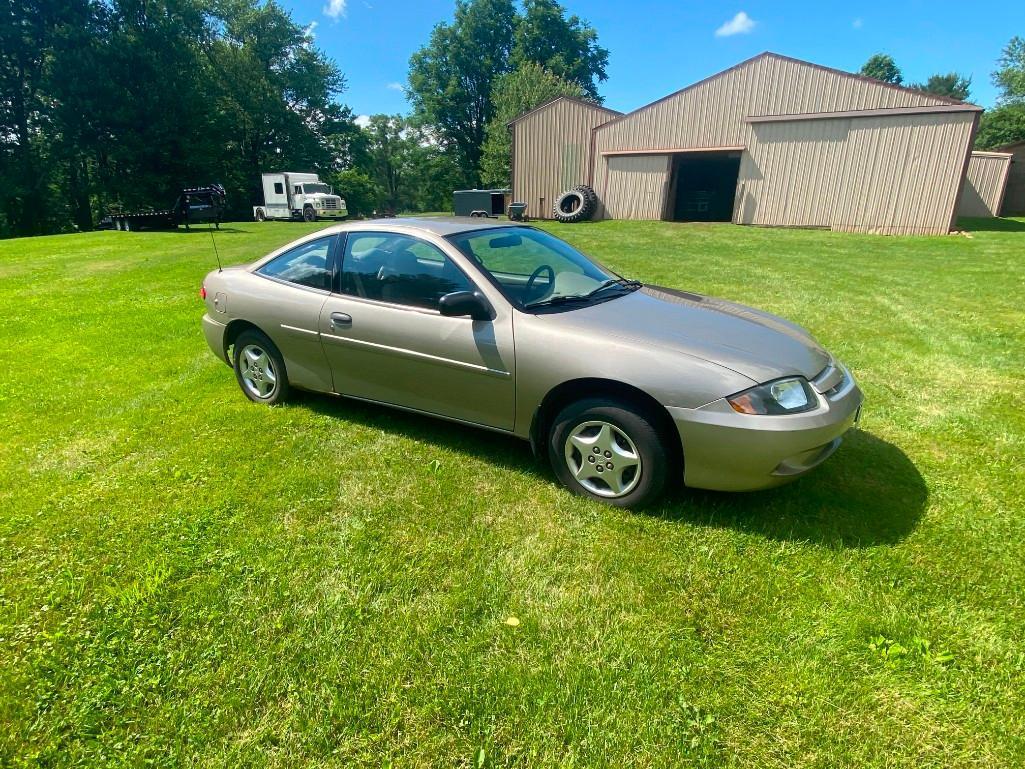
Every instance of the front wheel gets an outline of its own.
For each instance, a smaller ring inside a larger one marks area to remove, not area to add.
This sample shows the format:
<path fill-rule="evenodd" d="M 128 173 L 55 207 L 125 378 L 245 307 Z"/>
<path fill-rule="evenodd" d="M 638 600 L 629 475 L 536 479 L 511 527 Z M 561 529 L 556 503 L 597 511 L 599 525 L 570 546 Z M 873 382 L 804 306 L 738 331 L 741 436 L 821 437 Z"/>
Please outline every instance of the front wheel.
<path fill-rule="evenodd" d="M 289 386 L 284 362 L 280 353 L 272 341 L 259 331 L 248 330 L 241 333 L 234 343 L 233 365 L 238 383 L 244 394 L 252 401 L 269 405 L 273 405 L 283 402 L 289 395 Z"/>
<path fill-rule="evenodd" d="M 670 461 L 666 440 L 657 428 L 657 420 L 643 410 L 623 401 L 594 398 L 579 401 L 564 408 L 556 418 L 549 435 L 549 458 L 559 480 L 572 492 L 623 508 L 639 508 L 651 503 L 661 495 L 666 485 Z"/>
<path fill-rule="evenodd" d="M 305 207 L 303 211 L 303 217 L 306 222 L 311 223 L 316 221 L 316 214 L 315 210 L 311 207 Z"/>

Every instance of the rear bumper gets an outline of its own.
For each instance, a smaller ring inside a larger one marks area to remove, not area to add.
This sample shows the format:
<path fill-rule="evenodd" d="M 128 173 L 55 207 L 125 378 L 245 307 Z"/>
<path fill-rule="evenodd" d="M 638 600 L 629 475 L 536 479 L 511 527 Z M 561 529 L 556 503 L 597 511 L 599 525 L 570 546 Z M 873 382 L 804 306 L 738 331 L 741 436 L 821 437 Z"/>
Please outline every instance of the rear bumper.
<path fill-rule="evenodd" d="M 224 334 L 227 326 L 213 319 L 208 315 L 204 315 L 202 319 L 202 326 L 204 335 L 211 350 L 218 358 L 227 364 L 232 365 L 228 359 L 224 345 Z"/>
<path fill-rule="evenodd" d="M 820 407 L 804 414 L 780 416 L 755 416 L 736 413 L 723 398 L 698 409 L 668 408 L 681 437 L 684 454 L 684 483 L 692 487 L 726 491 L 750 491 L 778 486 L 803 475 L 829 458 L 839 446 L 845 433 L 857 422 L 864 397 L 853 379 L 848 376 L 849 380 L 841 390 L 820 396 Z"/>

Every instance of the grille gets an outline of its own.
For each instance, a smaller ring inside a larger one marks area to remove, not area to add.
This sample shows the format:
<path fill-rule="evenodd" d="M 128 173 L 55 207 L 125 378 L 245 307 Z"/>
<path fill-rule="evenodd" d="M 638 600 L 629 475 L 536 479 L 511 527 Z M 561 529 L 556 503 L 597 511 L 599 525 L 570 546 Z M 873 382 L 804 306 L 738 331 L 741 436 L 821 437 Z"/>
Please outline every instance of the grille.
<path fill-rule="evenodd" d="M 827 399 L 835 396 L 846 388 L 850 381 L 850 377 L 847 371 L 843 366 L 831 361 L 812 381 L 814 388 Z"/>
<path fill-rule="evenodd" d="M 324 209 L 339 209 L 339 200 L 332 198 L 328 198 L 323 201 Z"/>

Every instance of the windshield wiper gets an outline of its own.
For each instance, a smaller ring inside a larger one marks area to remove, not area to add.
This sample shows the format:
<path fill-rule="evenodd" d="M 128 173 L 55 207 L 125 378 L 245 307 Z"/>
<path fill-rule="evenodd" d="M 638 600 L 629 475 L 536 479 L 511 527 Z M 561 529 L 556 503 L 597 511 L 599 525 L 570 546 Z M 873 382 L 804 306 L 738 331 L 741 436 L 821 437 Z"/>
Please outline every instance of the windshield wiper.
<path fill-rule="evenodd" d="M 609 288 L 620 287 L 633 290 L 642 287 L 642 282 L 623 278 L 608 279 L 588 293 L 580 295 L 561 295 L 525 304 L 523 309 L 530 309 L 540 307 L 557 305 L 575 302 L 587 302 L 597 294 Z"/>
<path fill-rule="evenodd" d="M 561 295 L 542 300 L 531 302 L 523 305 L 524 309 L 531 309 L 539 307 L 551 306 L 568 303 L 585 301 L 589 299 L 590 295 Z"/>
<path fill-rule="evenodd" d="M 612 287 L 619 287 L 631 289 L 641 288 L 643 284 L 639 281 L 623 278 L 608 279 L 588 293 L 584 298 L 589 298 L 602 291 Z"/>

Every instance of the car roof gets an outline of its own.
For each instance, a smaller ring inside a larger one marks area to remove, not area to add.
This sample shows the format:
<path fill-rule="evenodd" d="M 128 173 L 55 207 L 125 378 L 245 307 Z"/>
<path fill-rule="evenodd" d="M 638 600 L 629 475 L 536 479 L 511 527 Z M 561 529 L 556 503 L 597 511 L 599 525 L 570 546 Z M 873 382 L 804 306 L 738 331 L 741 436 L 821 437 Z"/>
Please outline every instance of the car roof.
<path fill-rule="evenodd" d="M 343 223 L 331 229 L 338 232 L 357 230 L 386 230 L 390 231 L 409 230 L 416 230 L 440 236 L 446 236 L 469 231 L 499 228 L 511 228 L 523 226 L 517 223 L 487 218 L 440 216 L 438 217 L 393 217 L 363 220 Z"/>

